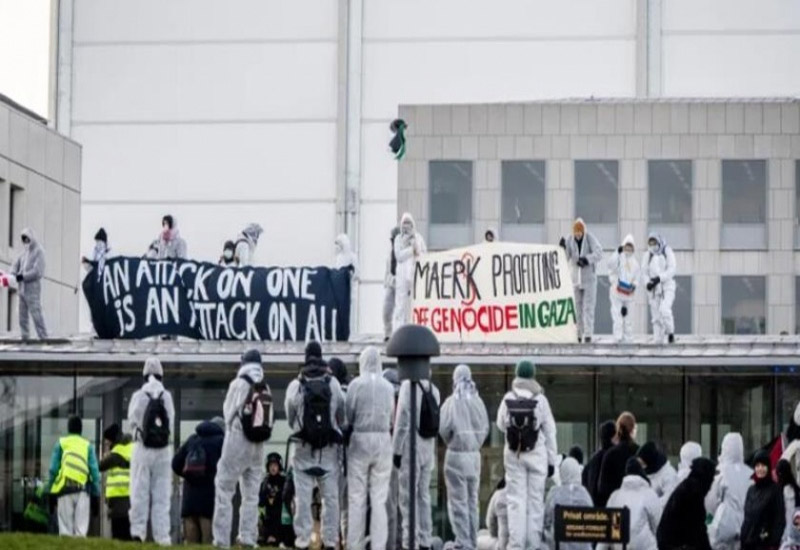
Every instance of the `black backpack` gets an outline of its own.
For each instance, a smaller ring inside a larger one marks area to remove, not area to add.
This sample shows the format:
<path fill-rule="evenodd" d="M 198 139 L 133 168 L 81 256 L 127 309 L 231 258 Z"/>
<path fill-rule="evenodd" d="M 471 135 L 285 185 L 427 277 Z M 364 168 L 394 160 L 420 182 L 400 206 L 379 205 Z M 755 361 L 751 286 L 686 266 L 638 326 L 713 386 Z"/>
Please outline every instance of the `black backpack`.
<path fill-rule="evenodd" d="M 205 450 L 199 438 L 194 438 L 185 458 L 181 476 L 188 481 L 197 482 L 205 480 L 207 476 L 207 458 Z"/>
<path fill-rule="evenodd" d="M 515 399 L 506 399 L 507 417 L 509 425 L 506 431 L 506 440 L 510 449 L 518 453 L 532 451 L 537 443 L 539 432 L 539 428 L 535 413 L 537 404 L 537 400 L 532 398 L 521 398 L 514 393 Z"/>
<path fill-rule="evenodd" d="M 242 429 L 245 436 L 249 441 L 256 443 L 267 441 L 271 436 L 273 425 L 273 401 L 270 389 L 264 382 L 255 383 L 249 376 L 242 374 L 241 378 L 249 383 L 250 389 L 239 413 Z"/>
<path fill-rule="evenodd" d="M 431 386 L 426 390 L 422 384 L 418 384 L 421 390 L 422 394 L 418 432 L 423 439 L 435 438 L 439 434 L 440 418 L 440 410 Z"/>
<path fill-rule="evenodd" d="M 336 433 L 331 422 L 331 405 L 332 395 L 330 387 L 330 375 L 313 378 L 307 378 L 301 375 L 300 382 L 303 399 L 302 427 L 299 436 L 301 440 L 308 444 L 315 450 L 322 449 L 337 441 Z"/>
<path fill-rule="evenodd" d="M 163 448 L 167 446 L 169 442 L 170 430 L 168 415 L 163 400 L 163 391 L 155 397 L 148 395 L 149 401 L 145 410 L 143 421 L 143 426 L 140 430 L 144 446 L 150 448 Z"/>

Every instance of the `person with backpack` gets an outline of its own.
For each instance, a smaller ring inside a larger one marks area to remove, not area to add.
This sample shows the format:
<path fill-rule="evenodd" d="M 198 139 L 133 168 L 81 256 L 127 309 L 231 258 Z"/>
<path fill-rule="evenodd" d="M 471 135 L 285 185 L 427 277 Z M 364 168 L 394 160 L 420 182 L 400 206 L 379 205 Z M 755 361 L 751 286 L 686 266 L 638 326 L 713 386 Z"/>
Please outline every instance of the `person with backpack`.
<path fill-rule="evenodd" d="M 769 453 L 760 450 L 754 457 L 754 484 L 749 487 L 745 501 L 744 514 L 744 521 L 742 525 L 740 538 L 742 550 L 771 550 L 779 548 L 785 529 L 786 520 L 783 495 L 780 487 L 772 478 L 771 465 Z"/>
<path fill-rule="evenodd" d="M 261 486 L 259 494 L 259 513 L 261 518 L 260 539 L 260 544 L 276 547 L 280 544 L 289 547 L 294 546 L 294 537 L 291 522 L 290 503 L 284 500 L 284 494 L 287 478 L 283 470 L 283 461 L 280 454 L 274 452 L 267 455 L 267 474 Z"/>
<path fill-rule="evenodd" d="M 661 236 L 655 233 L 650 233 L 648 240 L 648 249 L 645 253 L 642 260 L 642 277 L 646 287 L 648 300 L 650 308 L 654 342 L 658 344 L 669 343 L 674 343 L 674 318 L 672 309 L 675 298 L 676 286 L 675 278 L 676 272 L 676 261 L 674 252 Z"/>
<path fill-rule="evenodd" d="M 347 448 L 347 474 L 349 521 L 347 532 L 347 550 L 364 550 L 369 503 L 369 522 L 370 548 L 385 549 L 387 538 L 387 520 L 386 505 L 392 467 L 391 433 L 394 393 L 393 385 L 382 377 L 380 353 L 376 347 L 368 346 L 359 356 L 359 375 L 349 384 L 346 396 L 346 417 L 348 428 L 351 434 Z"/>
<path fill-rule="evenodd" d="M 411 419 L 410 400 L 412 391 L 416 392 L 416 404 L 417 410 L 412 413 L 417 416 L 416 465 L 416 529 L 415 538 L 416 544 L 421 550 L 432 546 L 432 516 L 430 496 L 430 480 L 436 460 L 435 454 L 436 442 L 440 426 L 440 394 L 438 389 L 428 378 L 412 385 L 411 381 L 405 380 L 401 383 L 396 410 L 393 438 L 393 462 L 395 467 L 400 470 L 399 484 L 400 507 L 402 519 L 402 548 L 410 548 L 409 528 L 410 524 L 408 513 L 410 498 L 409 486 L 411 467 L 409 439 L 411 435 L 410 429 Z"/>
<path fill-rule="evenodd" d="M 546 480 L 554 475 L 557 457 L 556 424 L 548 401 L 541 386 L 535 379 L 536 368 L 532 360 L 524 359 L 517 364 L 511 391 L 504 396 L 497 413 L 497 426 L 505 435 L 504 460 L 507 498 L 510 550 L 524 550 L 531 547 L 536 548 L 542 540 Z"/>
<path fill-rule="evenodd" d="M 242 354 L 237 375 L 230 383 L 223 405 L 225 432 L 221 455 L 215 478 L 215 503 L 212 526 L 214 546 L 229 548 L 231 543 L 233 500 L 238 482 L 241 495 L 239 515 L 238 545 L 256 547 L 258 540 L 258 503 L 260 487 L 265 473 L 265 443 L 271 436 L 274 417 L 274 409 L 270 387 L 264 381 L 264 374 L 260 352 L 256 349 L 250 349 Z"/>
<path fill-rule="evenodd" d="M 239 267 L 253 266 L 255 253 L 260 236 L 263 232 L 263 228 L 257 223 L 249 223 L 237 238 L 235 245 L 235 259 Z"/>
<path fill-rule="evenodd" d="M 481 467 L 481 459 L 480 450 L 489 432 L 488 412 L 484 403 L 480 397 L 469 367 L 462 364 L 457 366 L 453 373 L 453 394 L 446 399 L 441 409 L 441 420 L 439 434 L 447 446 L 444 464 L 445 483 L 447 491 L 447 508 L 449 521 L 455 536 L 455 547 L 467 550 L 476 550 L 479 525 L 479 491 Z"/>
<path fill-rule="evenodd" d="M 195 429 L 195 433 L 181 446 L 172 459 L 172 471 L 184 480 L 182 497 L 181 512 L 184 542 L 192 544 L 212 544 L 212 523 L 215 501 L 215 480 L 217 465 L 221 455 L 224 436 L 224 420 L 219 416 L 207 421 L 203 421 Z"/>
<path fill-rule="evenodd" d="M 743 439 L 740 433 L 732 432 L 725 435 L 722 441 L 717 472 L 712 485 L 705 499 L 705 510 L 714 517 L 708 530 L 710 543 L 714 550 L 735 550 L 739 548 L 739 536 L 744 517 L 744 505 L 748 489 L 752 484 L 753 470 L 744 463 L 744 452 Z"/>
<path fill-rule="evenodd" d="M 312 508 L 314 487 L 319 485 L 322 501 L 321 536 L 324 549 L 337 548 L 339 544 L 339 447 L 342 443 L 342 428 L 345 422 L 345 401 L 339 382 L 330 372 L 322 357 L 320 343 L 313 341 L 307 344 L 305 351 L 305 362 L 298 377 L 291 382 L 286 390 L 285 407 L 289 426 L 293 433 L 292 439 L 297 444 L 291 461 L 295 492 L 294 528 L 296 537 L 295 548 L 307 549 L 311 541 L 313 527 Z"/>
<path fill-rule="evenodd" d="M 143 368 L 144 385 L 131 396 L 128 411 L 128 421 L 134 435 L 134 446 L 131 459 L 131 500 L 130 518 L 132 539 L 142 541 L 146 540 L 148 519 L 151 523 L 153 538 L 157 544 L 167 545 L 171 544 L 170 525 L 170 505 L 172 489 L 170 435 L 175 416 L 172 394 L 165 389 L 163 383 L 163 368 L 158 358 L 149 356 Z"/>
<path fill-rule="evenodd" d="M 130 503 L 130 464 L 133 448 L 133 442 L 131 436 L 123 433 L 119 424 L 113 423 L 103 433 L 104 442 L 108 447 L 108 451 L 99 464 L 99 472 L 107 472 L 105 493 L 109 519 L 111 524 L 112 539 L 121 540 L 130 540 L 130 521 L 129 517 Z"/>

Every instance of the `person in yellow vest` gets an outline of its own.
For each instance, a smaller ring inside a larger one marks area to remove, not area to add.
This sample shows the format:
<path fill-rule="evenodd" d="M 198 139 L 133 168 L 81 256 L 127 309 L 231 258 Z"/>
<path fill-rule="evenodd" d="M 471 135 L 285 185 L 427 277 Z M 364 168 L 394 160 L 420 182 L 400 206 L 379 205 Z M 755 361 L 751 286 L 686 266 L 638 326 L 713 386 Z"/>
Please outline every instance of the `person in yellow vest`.
<path fill-rule="evenodd" d="M 70 416 L 68 420 L 68 435 L 61 437 L 54 447 L 51 458 L 50 479 L 45 491 L 57 497 L 57 514 L 60 536 L 86 537 L 88 531 L 92 498 L 100 498 L 100 476 L 96 454 L 92 444 L 82 436 L 82 419 L 77 416 Z"/>
<path fill-rule="evenodd" d="M 103 433 L 104 442 L 108 447 L 108 451 L 101 460 L 99 466 L 100 472 L 107 472 L 105 494 L 108 511 L 108 515 L 111 525 L 112 538 L 119 540 L 130 540 L 130 523 L 129 519 L 130 499 L 130 465 L 133 448 L 132 436 L 123 433 L 119 425 L 115 423 L 109 426 Z"/>

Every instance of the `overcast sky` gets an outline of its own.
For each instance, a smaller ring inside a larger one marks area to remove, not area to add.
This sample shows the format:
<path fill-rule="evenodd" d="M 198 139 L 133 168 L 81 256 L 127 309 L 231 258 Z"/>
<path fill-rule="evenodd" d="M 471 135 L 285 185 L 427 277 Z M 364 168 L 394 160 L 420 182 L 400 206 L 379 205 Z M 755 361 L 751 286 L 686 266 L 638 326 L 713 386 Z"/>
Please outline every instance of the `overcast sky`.
<path fill-rule="evenodd" d="M 26 107 L 43 116 L 48 118 L 49 41 L 50 37 L 50 0 L 0 0 L 0 92 Z"/>

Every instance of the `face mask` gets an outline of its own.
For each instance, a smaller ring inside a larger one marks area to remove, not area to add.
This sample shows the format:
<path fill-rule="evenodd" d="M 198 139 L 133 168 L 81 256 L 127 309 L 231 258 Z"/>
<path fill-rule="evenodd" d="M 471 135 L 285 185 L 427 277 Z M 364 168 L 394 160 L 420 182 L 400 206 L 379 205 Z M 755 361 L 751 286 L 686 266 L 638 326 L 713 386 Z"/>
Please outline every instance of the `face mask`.
<path fill-rule="evenodd" d="M 224 259 L 231 260 L 233 257 L 233 251 L 229 249 L 228 249 L 223 252 Z"/>
<path fill-rule="evenodd" d="M 631 251 L 625 250 L 624 253 L 627 258 L 629 258 L 633 256 L 633 251 Z"/>
<path fill-rule="evenodd" d="M 100 240 L 96 240 L 95 243 L 96 248 L 105 248 L 105 244 L 104 242 Z"/>
<path fill-rule="evenodd" d="M 650 245 L 649 247 L 649 251 L 654 255 L 658 253 L 658 246 L 656 245 Z"/>
<path fill-rule="evenodd" d="M 403 234 L 408 235 L 412 234 L 412 227 L 410 223 L 404 223 L 402 226 L 402 230 Z"/>

